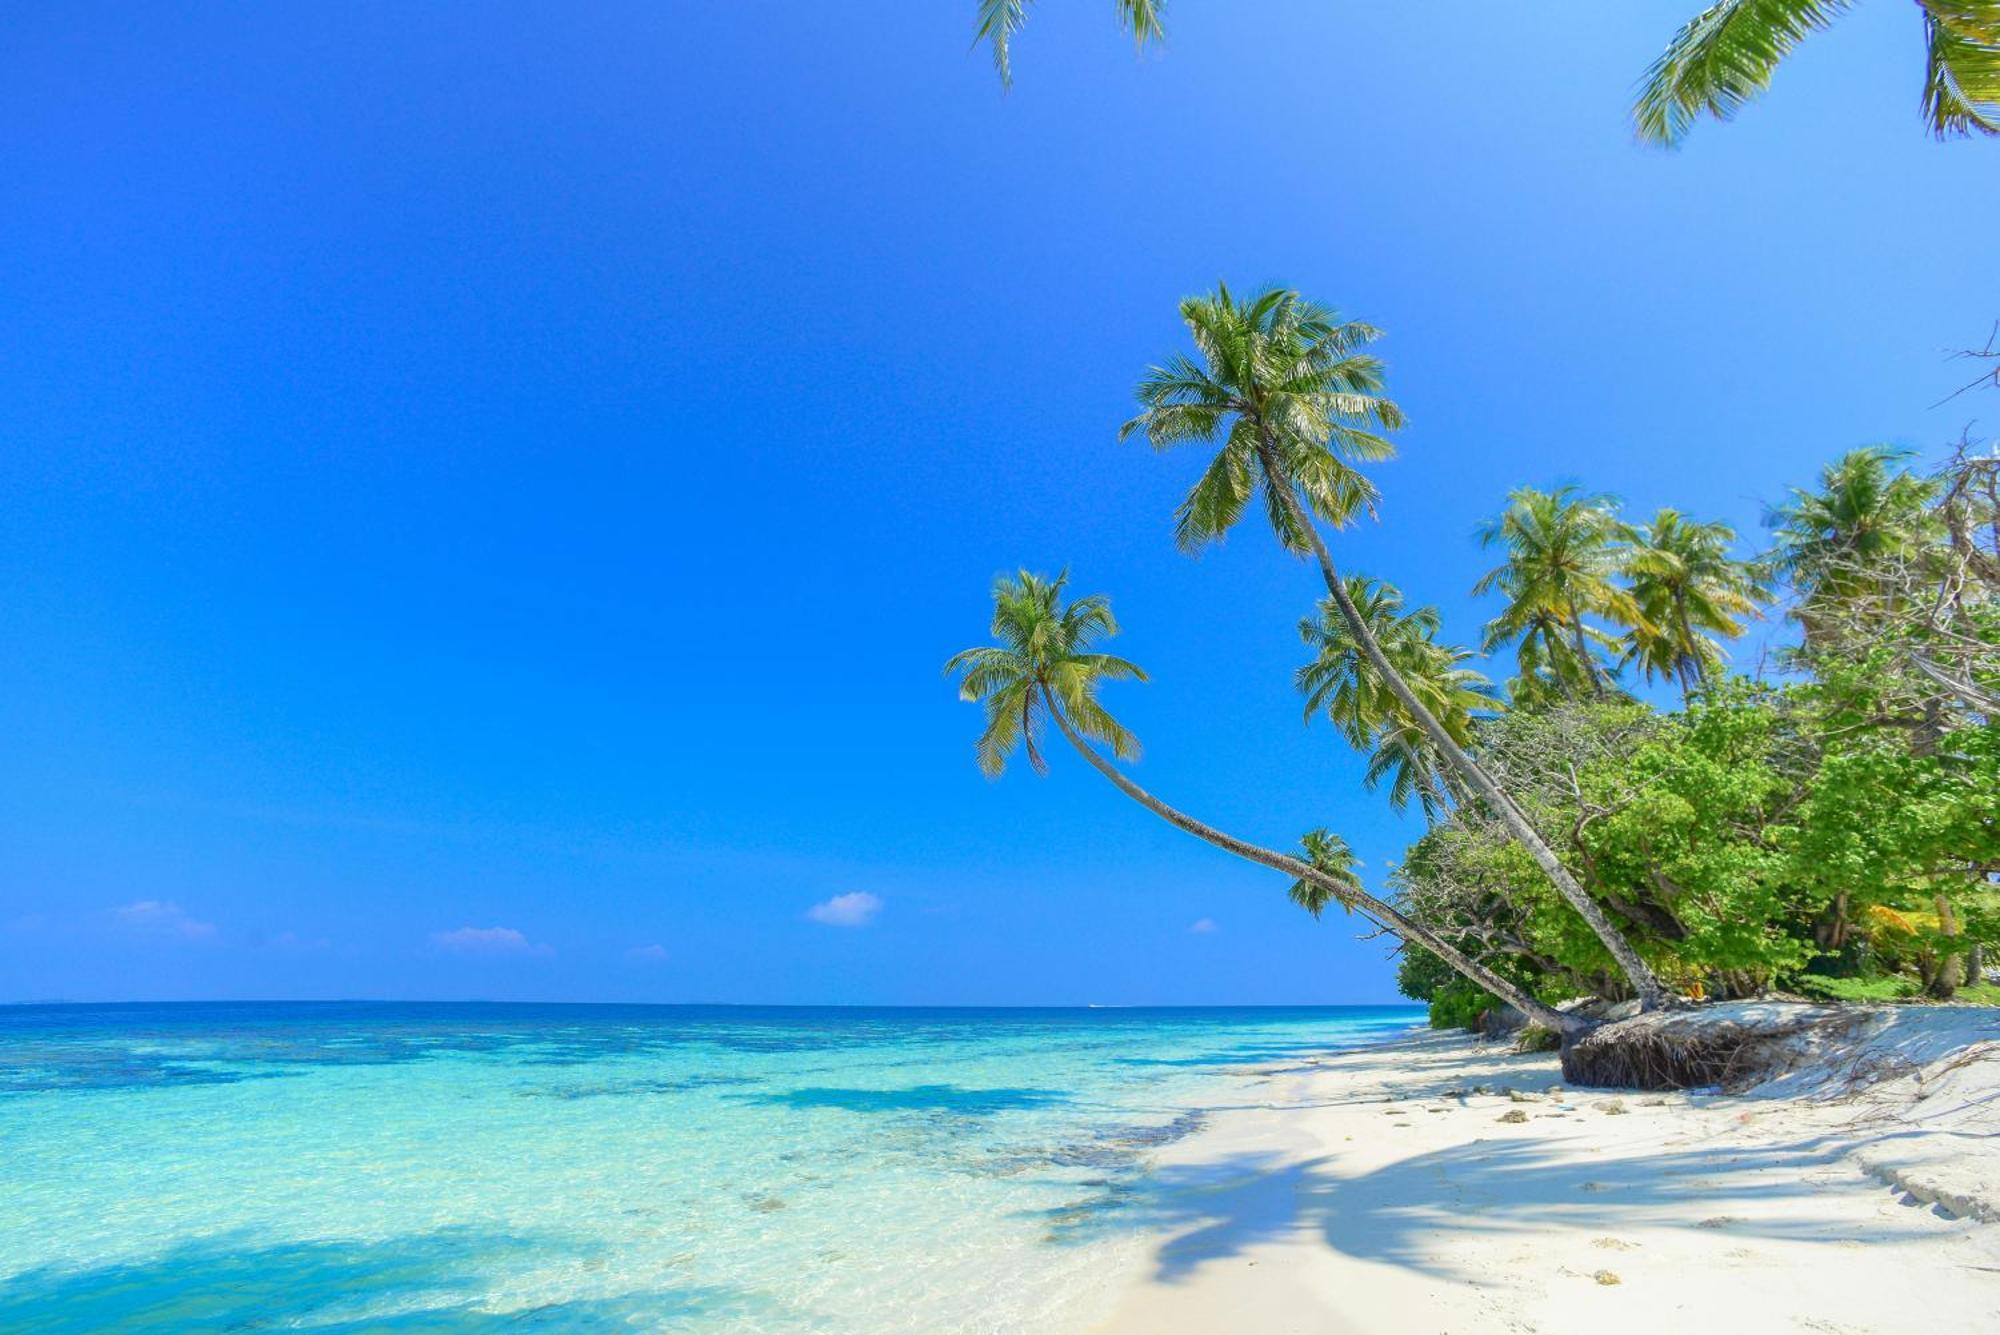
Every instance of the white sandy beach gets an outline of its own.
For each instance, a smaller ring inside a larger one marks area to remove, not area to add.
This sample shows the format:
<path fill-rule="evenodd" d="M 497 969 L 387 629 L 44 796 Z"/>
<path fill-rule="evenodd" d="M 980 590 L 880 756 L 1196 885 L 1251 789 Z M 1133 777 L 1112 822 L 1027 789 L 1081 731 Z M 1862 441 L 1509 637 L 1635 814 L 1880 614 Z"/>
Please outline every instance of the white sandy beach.
<path fill-rule="evenodd" d="M 1205 1130 L 1164 1152 L 1140 1207 L 1159 1234 L 1103 1331 L 1110 1335 L 1293 1332 L 1868 1332 L 2000 1330 L 2000 1010 L 1904 1008 L 1874 1023 L 1862 1042 L 1827 1063 L 1738 1096 L 1564 1091 L 1554 1055 L 1523 1056 L 1461 1036 L 1427 1035 L 1257 1074 L 1242 1106 L 1220 1111 Z"/>

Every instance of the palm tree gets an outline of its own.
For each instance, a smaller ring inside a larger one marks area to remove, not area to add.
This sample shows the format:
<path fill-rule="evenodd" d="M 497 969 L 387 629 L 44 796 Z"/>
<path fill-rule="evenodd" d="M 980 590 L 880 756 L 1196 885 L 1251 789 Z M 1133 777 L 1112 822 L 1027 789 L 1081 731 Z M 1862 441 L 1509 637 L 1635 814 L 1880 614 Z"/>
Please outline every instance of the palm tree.
<path fill-rule="evenodd" d="M 997 72 L 1003 87 L 1011 86 L 1011 40 L 1025 22 L 1029 0 L 978 0 L 975 42 L 986 41 L 990 47 Z M 1163 0 L 1115 0 L 1120 22 L 1142 49 L 1147 42 L 1162 40 L 1164 35 L 1161 18 L 1165 5 Z"/>
<path fill-rule="evenodd" d="M 1798 614 L 1809 642 L 1814 639 L 1816 623 L 1843 602 L 1869 591 L 1876 572 L 1888 564 L 1920 557 L 1932 537 L 1936 522 L 1927 508 L 1937 492 L 1936 484 L 1897 467 L 1909 454 L 1880 445 L 1853 450 L 1822 470 L 1820 491 L 1792 490 L 1792 500 L 1772 511 L 1765 522 L 1776 531 L 1771 564 L 1802 596 Z"/>
<path fill-rule="evenodd" d="M 1481 987 L 1557 1033 L 1573 1038 L 1589 1026 L 1580 1018 L 1553 1009 L 1463 953 L 1361 886 L 1344 843 L 1322 831 L 1308 837 L 1305 860 L 1238 839 L 1167 804 L 1133 782 L 1114 761 L 1137 756 L 1137 741 L 1097 700 L 1102 684 L 1120 679 L 1145 680 L 1144 672 L 1129 661 L 1093 650 L 1095 643 L 1118 632 L 1107 601 L 1099 595 L 1064 603 L 1067 572 L 1052 580 L 1024 571 L 996 582 L 991 630 L 998 643 L 966 650 L 949 659 L 944 671 L 960 676 L 960 698 L 984 704 L 987 723 L 976 745 L 977 762 L 988 776 L 998 776 L 1016 746 L 1025 749 L 1038 772 L 1046 767 L 1035 741 L 1043 724 L 1052 724 L 1091 765 L 1129 797 L 1179 829 L 1246 860 L 1280 871 L 1312 888 L 1303 901 L 1310 907 L 1335 902 L 1364 914 L 1408 942 L 1420 944 Z M 1094 742 L 1111 748 L 1108 759 Z"/>
<path fill-rule="evenodd" d="M 1314 522 L 1315 515 L 1340 528 L 1374 500 L 1375 490 L 1354 465 L 1393 453 L 1376 429 L 1401 425 L 1402 411 L 1382 394 L 1381 363 L 1363 349 L 1379 335 L 1367 325 L 1346 321 L 1293 291 L 1271 288 L 1238 303 L 1224 286 L 1214 294 L 1185 300 L 1180 309 L 1202 361 L 1179 355 L 1148 372 L 1137 390 L 1143 411 L 1121 429 L 1121 438 L 1141 431 L 1156 449 L 1221 439 L 1222 447 L 1176 512 L 1176 537 L 1190 551 L 1222 537 L 1241 517 L 1254 494 L 1261 494 L 1269 521 L 1286 551 L 1312 554 L 1342 618 L 1370 666 L 1472 793 L 1488 804 L 1619 963 L 1647 1010 L 1667 1005 L 1670 998 L 1653 973 L 1566 868 L 1524 814 L 1434 716 L 1390 661 L 1355 605 Z"/>
<path fill-rule="evenodd" d="M 1055 700 L 1063 701 L 1071 724 L 1088 736 L 1108 744 L 1119 759 L 1137 758 L 1137 740 L 1096 703 L 1096 691 L 1106 680 L 1147 680 L 1142 669 L 1114 655 L 1084 652 L 1092 642 L 1118 633 L 1106 598 L 1094 594 L 1063 605 L 1061 599 L 1068 577 L 1066 570 L 1052 581 L 1021 571 L 1017 580 L 1001 580 L 995 587 L 992 631 L 1002 645 L 965 650 L 948 661 L 945 672 L 960 674 L 962 697 L 984 703 L 988 722 L 977 743 L 977 764 L 990 777 L 998 777 L 1015 746 L 1020 744 L 1038 774 L 1048 769 L 1039 747 L 1041 728 Z"/>
<path fill-rule="evenodd" d="M 1703 114 L 1725 121 L 1767 88 L 1775 67 L 1807 36 L 1828 26 L 1849 7 L 1849 0 L 1718 0 L 1680 29 L 1646 75 L 1633 115 L 1641 139 L 1663 145 L 1678 144 Z M 1993 0 L 1916 0 L 1926 35 L 1926 72 L 1921 106 L 1929 130 L 1939 139 L 1972 134 L 2000 135 L 2000 4 Z"/>
<path fill-rule="evenodd" d="M 1296 879 L 1287 890 L 1289 898 L 1318 919 L 1330 903 L 1339 903 L 1343 910 L 1351 912 L 1355 909 L 1355 896 L 1364 889 L 1357 870 L 1361 864 L 1344 838 L 1321 827 L 1308 832 L 1300 839 L 1305 861 L 1324 875 L 1319 877 Z M 1340 890 L 1332 889 L 1337 885 L 1345 888 Z"/>
<path fill-rule="evenodd" d="M 1300 636 L 1315 652 L 1314 660 L 1298 669 L 1294 680 L 1306 699 L 1306 719 L 1323 712 L 1352 747 L 1371 752 L 1364 780 L 1371 790 L 1388 779 L 1390 801 L 1399 811 L 1417 799 L 1428 819 L 1434 819 L 1457 797 L 1453 779 L 1417 722 L 1369 668 L 1364 654 L 1331 599 L 1324 599 L 1316 617 L 1300 620 Z M 1385 583 L 1351 575 L 1347 577 L 1350 598 L 1396 668 L 1460 747 L 1470 746 L 1473 716 L 1500 708 L 1484 675 L 1464 665 L 1470 652 L 1435 642 L 1440 623 L 1436 609 L 1428 606 L 1403 614 L 1401 594 Z"/>
<path fill-rule="evenodd" d="M 1479 529 L 1482 545 L 1504 547 L 1507 560 L 1475 583 L 1475 595 L 1498 590 L 1507 600 L 1503 611 L 1486 626 L 1484 647 L 1487 651 L 1519 639 L 1524 672 L 1531 662 L 1545 666 L 1561 689 L 1570 694 L 1580 679 L 1598 699 L 1607 695 L 1606 678 L 1591 646 L 1611 647 L 1618 638 L 1584 622 L 1586 612 L 1632 626 L 1645 620 L 1631 594 L 1617 584 L 1623 543 L 1631 537 L 1609 498 L 1581 496 L 1572 485 L 1549 491 L 1523 487 L 1511 493 L 1502 514 Z"/>
<path fill-rule="evenodd" d="M 1626 569 L 1632 592 L 1645 621 L 1628 631 L 1626 657 L 1637 662 L 1649 682 L 1656 676 L 1677 678 L 1686 700 L 1697 686 L 1706 684 L 1726 656 L 1716 636 L 1735 638 L 1745 631 L 1741 618 L 1757 616 L 1769 593 L 1752 565 L 1732 558 L 1727 551 L 1737 534 L 1722 522 L 1697 523 L 1668 507 L 1635 534 L 1626 552 Z"/>

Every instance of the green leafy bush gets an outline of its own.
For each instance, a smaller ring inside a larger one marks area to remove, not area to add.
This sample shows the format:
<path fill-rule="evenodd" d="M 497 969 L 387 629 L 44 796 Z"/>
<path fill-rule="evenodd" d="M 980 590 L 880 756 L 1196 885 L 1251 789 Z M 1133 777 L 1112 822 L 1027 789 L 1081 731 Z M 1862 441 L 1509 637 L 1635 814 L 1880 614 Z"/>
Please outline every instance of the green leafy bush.
<path fill-rule="evenodd" d="M 1469 982 L 1456 978 L 1436 988 L 1430 998 L 1429 1016 L 1431 1027 L 1439 1029 L 1475 1029 L 1482 1014 L 1499 1004 L 1495 998 Z"/>

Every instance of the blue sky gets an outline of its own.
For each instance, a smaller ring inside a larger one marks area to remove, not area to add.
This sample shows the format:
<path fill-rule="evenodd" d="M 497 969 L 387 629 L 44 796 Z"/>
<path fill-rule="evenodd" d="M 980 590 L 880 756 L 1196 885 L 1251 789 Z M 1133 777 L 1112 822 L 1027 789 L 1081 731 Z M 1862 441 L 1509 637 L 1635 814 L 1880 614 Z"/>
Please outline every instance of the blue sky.
<path fill-rule="evenodd" d="M 1944 360 L 2000 317 L 1984 234 L 2000 209 L 2000 148 L 1927 141 L 1916 118 L 1920 36 L 1908 5 L 1868 4 L 1801 51 L 1764 102 L 1671 155 L 1635 147 L 1623 116 L 1633 80 L 1694 2 L 1344 6 L 1180 0 L 1166 49 L 1136 60 L 1103 2 L 1038 5 L 1006 97 L 968 41 L 971 3 L 7 6 L 0 83 L 0 821 L 0 998 L 395 996 L 873 1003 L 1346 1002 L 1393 996 L 1382 944 L 1291 909 L 1278 882 L 1161 827 L 1072 760 L 988 784 L 970 764 L 976 717 L 938 676 L 946 655 L 982 638 L 990 580 L 1013 565 L 1073 566 L 1079 587 L 1110 592 L 1152 682 L 1112 698 L 1147 743 L 1143 781 L 1212 820 L 1276 844 L 1323 823 L 1347 833 L 1378 876 L 1409 837 L 1324 725 L 1303 728 L 1289 679 L 1314 581 L 1251 527 L 1198 562 L 1174 553 L 1167 516 L 1202 461 L 1114 442 L 1142 367 L 1181 346 L 1175 301 L 1212 283 L 1282 281 L 1382 326 L 1393 391 L 1410 414 L 1379 526 L 1341 536 L 1344 560 L 1441 606 L 1457 639 L 1477 636 L 1475 525 L 1512 485 L 1566 480 L 1755 527 L 1760 508 L 1840 449 L 1882 439 L 1928 449 L 1957 434 L 1977 404 L 1929 407 L 1967 376 Z"/>

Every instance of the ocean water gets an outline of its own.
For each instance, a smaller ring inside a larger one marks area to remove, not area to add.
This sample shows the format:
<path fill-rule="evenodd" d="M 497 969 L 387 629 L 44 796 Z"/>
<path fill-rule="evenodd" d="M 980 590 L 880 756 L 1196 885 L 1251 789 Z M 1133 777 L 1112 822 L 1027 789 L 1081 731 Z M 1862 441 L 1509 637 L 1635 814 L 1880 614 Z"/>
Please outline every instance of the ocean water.
<path fill-rule="evenodd" d="M 1218 1108 L 1254 1096 L 1248 1069 L 1385 1037 L 1416 1022 L 1412 1008 L 953 1010 L 346 1003 L 0 1007 L 0 1332 L 619 1330 L 905 1332 L 1072 1330 L 1095 1319 L 1147 1238 L 1140 1198 L 1150 1156 Z"/>

